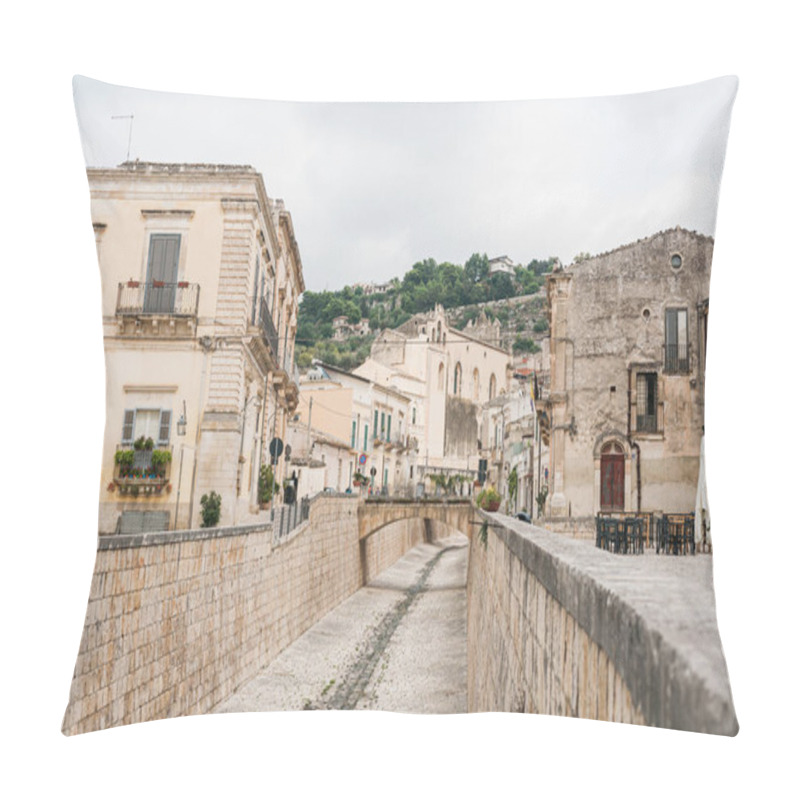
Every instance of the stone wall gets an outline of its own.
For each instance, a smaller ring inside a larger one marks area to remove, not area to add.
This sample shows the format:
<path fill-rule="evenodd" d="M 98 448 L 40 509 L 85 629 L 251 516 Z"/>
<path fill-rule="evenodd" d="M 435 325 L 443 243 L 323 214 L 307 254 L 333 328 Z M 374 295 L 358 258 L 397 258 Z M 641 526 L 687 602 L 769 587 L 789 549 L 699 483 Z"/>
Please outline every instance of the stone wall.
<path fill-rule="evenodd" d="M 485 545 L 476 531 L 471 540 L 468 581 L 468 711 L 510 711 L 561 715 L 732 735 L 738 730 L 717 629 L 709 557 L 619 556 L 500 515 L 482 514 L 489 523 Z"/>
<path fill-rule="evenodd" d="M 409 519 L 392 523 L 360 541 L 360 550 L 362 583 L 365 584 L 393 564 L 413 547 L 430 540 L 431 536 L 426 537 L 426 527 L 427 521 L 423 519 Z"/>
<path fill-rule="evenodd" d="M 312 503 L 309 520 L 279 544 L 274 544 L 270 525 L 101 537 L 80 647 L 63 726 L 66 735 L 143 721 L 205 712 L 224 699 L 312 625 L 362 586 L 363 574 L 374 575 L 422 539 L 423 522 L 393 523 L 372 536 L 365 560 L 360 549 L 357 520 L 358 498 L 322 497 Z"/>

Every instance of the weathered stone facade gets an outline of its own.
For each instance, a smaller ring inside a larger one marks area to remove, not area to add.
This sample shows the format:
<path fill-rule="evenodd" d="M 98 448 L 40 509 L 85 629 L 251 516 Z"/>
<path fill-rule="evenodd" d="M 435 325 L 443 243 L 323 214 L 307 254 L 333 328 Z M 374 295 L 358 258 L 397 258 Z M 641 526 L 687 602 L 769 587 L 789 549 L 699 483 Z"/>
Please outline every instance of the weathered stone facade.
<path fill-rule="evenodd" d="M 591 531 L 593 516 L 600 511 L 648 511 L 682 513 L 694 511 L 703 430 L 705 350 L 709 282 L 713 239 L 677 227 L 554 272 L 547 281 L 550 321 L 550 389 L 548 408 L 551 446 L 549 515 L 554 526 L 580 518 L 580 530 Z"/>

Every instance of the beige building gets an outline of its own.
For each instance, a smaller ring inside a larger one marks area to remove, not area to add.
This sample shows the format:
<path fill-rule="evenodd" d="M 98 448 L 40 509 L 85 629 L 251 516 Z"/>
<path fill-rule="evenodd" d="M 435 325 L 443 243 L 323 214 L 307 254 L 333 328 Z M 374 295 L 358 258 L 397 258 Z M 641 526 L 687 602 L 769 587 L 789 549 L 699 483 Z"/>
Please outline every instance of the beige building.
<path fill-rule="evenodd" d="M 408 431 L 419 443 L 419 465 L 413 478 L 414 483 L 420 482 L 420 471 L 424 477 L 434 474 L 461 475 L 471 479 L 464 485 L 466 490 L 478 476 L 481 458 L 479 443 L 482 406 L 507 390 L 510 378 L 510 356 L 505 350 L 450 327 L 443 307 L 437 306 L 433 311 L 416 315 L 397 329 L 381 331 L 373 344 L 370 358 L 354 372 L 379 385 L 392 388 L 409 398 L 410 413 Z"/>
<path fill-rule="evenodd" d="M 550 324 L 550 381 L 548 407 L 551 446 L 549 515 L 555 528 L 561 523 L 580 530 L 591 530 L 593 516 L 600 511 L 649 511 L 683 514 L 695 510 L 704 414 L 704 376 L 709 284 L 713 239 L 676 227 L 552 273 L 548 280 Z"/>
<path fill-rule="evenodd" d="M 102 302 L 107 381 L 107 414 L 102 466 L 99 524 L 101 534 L 115 531 L 124 511 L 123 528 L 199 527 L 201 496 L 214 490 L 222 497 L 220 525 L 240 524 L 257 518 L 259 466 L 268 463 L 267 449 L 272 438 L 285 438 L 286 419 L 298 403 L 297 375 L 293 358 L 298 299 L 303 290 L 302 266 L 290 215 L 279 200 L 269 199 L 261 174 L 246 166 L 128 162 L 116 168 L 91 168 L 87 170 L 102 283 Z M 286 469 L 280 458 L 275 467 L 279 480 Z"/>
<path fill-rule="evenodd" d="M 306 375 L 300 384 L 300 402 L 298 410 L 298 428 L 306 426 L 307 437 L 314 454 L 325 452 L 328 465 L 326 487 L 342 491 L 353 488 L 353 479 L 357 472 L 367 477 L 369 482 L 366 492 L 408 495 L 412 493 L 417 463 L 417 441 L 411 433 L 412 403 L 408 396 L 388 386 L 378 384 L 362 376 L 318 362 Z M 337 453 L 329 452 L 334 443 L 343 443 L 350 445 L 347 458 L 341 448 Z"/>

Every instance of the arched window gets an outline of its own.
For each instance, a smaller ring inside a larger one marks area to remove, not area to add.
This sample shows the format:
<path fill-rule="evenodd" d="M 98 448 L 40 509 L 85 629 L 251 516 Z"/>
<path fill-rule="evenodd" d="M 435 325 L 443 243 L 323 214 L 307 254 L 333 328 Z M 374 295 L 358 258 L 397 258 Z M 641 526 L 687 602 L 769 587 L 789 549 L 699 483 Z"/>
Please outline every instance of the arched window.
<path fill-rule="evenodd" d="M 412 424 L 416 424 L 416 408 L 414 405 L 412 408 Z"/>
<path fill-rule="evenodd" d="M 474 402 L 478 402 L 480 397 L 480 385 L 479 372 L 476 367 L 473 371 L 472 384 L 472 396 Z"/>
<path fill-rule="evenodd" d="M 494 398 L 496 394 L 496 379 L 494 373 L 492 373 L 490 378 L 489 387 L 489 398 L 490 400 Z"/>
<path fill-rule="evenodd" d="M 440 320 L 437 324 L 437 342 L 441 342 L 442 338 L 441 322 Z"/>
<path fill-rule="evenodd" d="M 438 390 L 444 390 L 444 364 L 440 362 L 438 370 Z"/>
<path fill-rule="evenodd" d="M 453 392 L 454 396 L 460 396 L 461 392 L 462 376 L 462 367 L 459 361 L 456 365 L 454 373 Z"/>

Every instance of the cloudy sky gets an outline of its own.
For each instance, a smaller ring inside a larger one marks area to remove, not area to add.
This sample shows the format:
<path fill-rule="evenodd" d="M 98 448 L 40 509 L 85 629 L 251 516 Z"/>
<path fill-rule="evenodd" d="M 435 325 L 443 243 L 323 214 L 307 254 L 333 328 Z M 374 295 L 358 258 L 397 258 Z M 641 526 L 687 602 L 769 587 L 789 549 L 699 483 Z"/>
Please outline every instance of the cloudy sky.
<path fill-rule="evenodd" d="M 126 159 L 130 132 L 130 158 L 145 161 L 251 164 L 263 174 L 269 196 L 283 198 L 292 214 L 308 290 L 336 289 L 351 283 L 399 276 L 424 257 L 461 264 L 474 252 L 509 256 L 518 263 L 556 255 L 568 264 L 578 252 L 598 253 L 676 225 L 714 235 L 718 188 L 736 79 L 726 78 L 652 93 L 591 99 L 476 103 L 292 103 L 163 93 L 120 87 L 76 76 L 74 83 L 75 102 L 87 166 L 115 166 Z M 134 114 L 131 131 L 128 120 L 111 118 Z"/>

